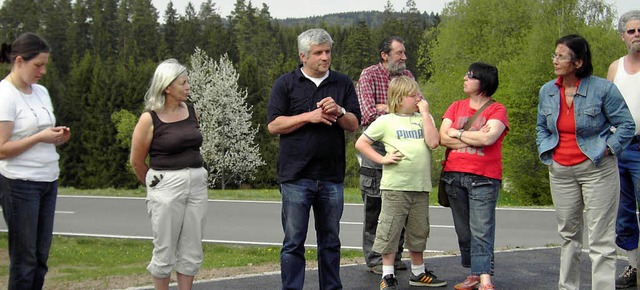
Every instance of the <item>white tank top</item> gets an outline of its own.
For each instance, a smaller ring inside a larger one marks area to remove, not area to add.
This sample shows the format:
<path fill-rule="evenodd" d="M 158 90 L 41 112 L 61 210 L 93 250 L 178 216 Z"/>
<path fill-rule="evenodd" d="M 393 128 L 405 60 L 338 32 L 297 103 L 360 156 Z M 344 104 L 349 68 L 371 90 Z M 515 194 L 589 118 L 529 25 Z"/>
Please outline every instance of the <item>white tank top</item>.
<path fill-rule="evenodd" d="M 615 84 L 622 94 L 633 117 L 636 128 L 635 135 L 639 135 L 640 129 L 640 71 L 632 75 L 626 72 L 624 66 L 624 58 L 627 56 L 623 56 L 618 61 L 618 65 L 614 80 Z"/>

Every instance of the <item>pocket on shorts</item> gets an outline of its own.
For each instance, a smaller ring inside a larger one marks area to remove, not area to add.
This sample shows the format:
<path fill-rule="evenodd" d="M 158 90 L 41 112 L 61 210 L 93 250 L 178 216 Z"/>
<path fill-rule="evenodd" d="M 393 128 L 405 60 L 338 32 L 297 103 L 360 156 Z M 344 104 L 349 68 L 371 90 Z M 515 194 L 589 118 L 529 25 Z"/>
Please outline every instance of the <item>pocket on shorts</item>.
<path fill-rule="evenodd" d="M 376 232 L 376 236 L 382 241 L 386 242 L 390 242 L 393 236 L 393 231 L 397 223 L 397 219 L 392 216 L 380 215 L 378 221 L 377 229 Z"/>

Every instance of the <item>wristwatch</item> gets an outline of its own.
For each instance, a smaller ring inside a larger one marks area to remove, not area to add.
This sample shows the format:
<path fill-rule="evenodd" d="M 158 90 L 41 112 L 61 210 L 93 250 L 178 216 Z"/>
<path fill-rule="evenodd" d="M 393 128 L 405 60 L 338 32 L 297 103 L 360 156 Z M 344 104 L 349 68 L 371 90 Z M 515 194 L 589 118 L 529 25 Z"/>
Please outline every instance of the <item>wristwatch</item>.
<path fill-rule="evenodd" d="M 456 137 L 457 139 L 461 139 L 462 134 L 464 131 L 464 129 L 460 129 L 458 132 L 457 136 Z"/>
<path fill-rule="evenodd" d="M 343 117 L 347 113 L 345 108 L 343 107 L 342 106 L 340 110 L 341 114 L 341 115 L 337 117 L 339 118 Z"/>

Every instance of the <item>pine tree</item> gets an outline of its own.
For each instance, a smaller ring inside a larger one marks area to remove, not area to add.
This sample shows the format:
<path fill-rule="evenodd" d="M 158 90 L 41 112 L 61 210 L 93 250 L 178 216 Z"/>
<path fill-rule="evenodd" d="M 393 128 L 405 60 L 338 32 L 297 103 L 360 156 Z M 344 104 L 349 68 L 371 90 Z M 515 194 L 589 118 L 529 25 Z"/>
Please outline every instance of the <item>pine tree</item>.
<path fill-rule="evenodd" d="M 227 184 L 233 183 L 238 185 L 248 179 L 252 179 L 258 168 L 265 164 L 260 155 L 259 148 L 253 141 L 258 129 L 252 127 L 251 120 L 252 107 L 246 103 L 247 92 L 239 88 L 238 83 L 239 76 L 227 55 L 223 55 L 218 62 L 215 62 L 197 47 L 190 59 L 191 64 L 190 79 L 192 93 L 191 97 L 199 114 L 200 127 L 204 140 L 201 151 L 208 168 L 210 185 L 212 187 L 219 183 L 223 190 Z"/>

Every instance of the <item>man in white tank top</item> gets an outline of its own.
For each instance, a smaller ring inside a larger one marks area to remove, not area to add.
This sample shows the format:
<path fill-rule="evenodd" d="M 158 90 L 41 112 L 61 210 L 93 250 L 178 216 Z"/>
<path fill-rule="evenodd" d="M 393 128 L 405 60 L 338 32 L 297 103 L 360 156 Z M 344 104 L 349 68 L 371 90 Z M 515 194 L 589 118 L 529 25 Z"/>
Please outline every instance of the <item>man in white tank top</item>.
<path fill-rule="evenodd" d="M 611 64 L 608 70 L 607 79 L 615 83 L 622 94 L 634 119 L 636 127 L 635 136 L 630 144 L 618 157 L 618 164 L 620 176 L 620 200 L 616 224 L 616 244 L 624 251 L 628 258 L 629 265 L 625 270 L 616 280 L 616 288 L 627 288 L 637 285 L 638 247 L 640 232 L 636 212 L 637 206 L 640 201 L 640 154 L 640 18 L 640 10 L 632 10 L 622 15 L 619 22 L 618 27 L 621 37 L 627 48 L 627 54 Z"/>

